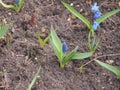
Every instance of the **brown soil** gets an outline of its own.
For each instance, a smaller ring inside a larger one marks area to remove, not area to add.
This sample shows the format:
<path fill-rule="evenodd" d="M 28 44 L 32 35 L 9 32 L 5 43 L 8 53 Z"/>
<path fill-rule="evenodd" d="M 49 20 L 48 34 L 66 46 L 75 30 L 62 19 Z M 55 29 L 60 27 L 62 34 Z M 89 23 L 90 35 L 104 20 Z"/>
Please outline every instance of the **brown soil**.
<path fill-rule="evenodd" d="M 9 43 L 2 42 L 0 45 L 0 71 L 4 71 L 4 70 L 9 68 L 10 70 L 9 72 L 4 74 L 4 76 L 0 77 L 0 90 L 27 90 L 28 85 L 31 81 L 40 65 L 41 67 L 41 71 L 39 77 L 34 85 L 32 90 L 120 90 L 120 80 L 116 78 L 114 74 L 101 67 L 93 62 L 87 65 L 84 70 L 82 74 L 80 74 L 79 67 L 91 59 L 87 59 L 84 61 L 70 61 L 64 68 L 60 68 L 58 60 L 55 55 L 51 46 L 48 42 L 44 48 L 40 48 L 39 43 L 36 36 L 36 32 L 39 32 L 43 39 L 46 37 L 50 31 L 51 24 L 57 31 L 58 35 L 62 41 L 66 41 L 69 46 L 69 50 L 72 50 L 77 44 L 79 47 L 79 52 L 83 52 L 88 51 L 87 42 L 87 36 L 89 31 L 85 25 L 80 20 L 76 18 L 61 4 L 60 0 L 29 0 L 24 2 L 25 3 L 20 12 L 18 13 L 10 9 L 6 9 L 0 6 L 0 20 L 6 18 L 7 23 L 12 23 L 13 25 L 9 31 L 6 37 L 8 41 L 9 38 Z M 99 31 L 96 32 L 96 35 L 101 33 L 102 37 L 102 41 L 99 46 L 95 54 L 95 56 L 120 53 L 120 12 L 108 19 L 100 25 Z M 92 13 L 90 9 L 91 4 L 97 1 L 100 8 L 103 14 L 107 12 L 120 7 L 120 3 L 119 0 L 92 0 L 94 1 L 88 0 L 65 0 L 68 4 L 73 3 L 73 7 L 74 7 L 90 20 L 92 21 Z M 101 62 L 102 61 L 114 60 L 114 66 L 117 60 L 118 56 L 111 57 L 107 57 L 101 58 Z M 9 3 L 13 3 L 14 0 L 8 1 L 10 0 L 4 0 L 4 2 Z M 33 21 L 31 21 L 31 17 L 35 17 Z M 11 39 L 9 34 L 13 37 Z"/>

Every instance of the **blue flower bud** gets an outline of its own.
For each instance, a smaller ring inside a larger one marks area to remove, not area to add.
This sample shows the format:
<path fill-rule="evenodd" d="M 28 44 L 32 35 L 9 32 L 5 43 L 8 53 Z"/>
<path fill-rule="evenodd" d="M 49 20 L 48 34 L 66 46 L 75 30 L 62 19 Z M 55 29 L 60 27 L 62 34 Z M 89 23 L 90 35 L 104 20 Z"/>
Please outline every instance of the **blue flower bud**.
<path fill-rule="evenodd" d="M 18 6 L 19 2 L 19 0 L 15 0 L 15 5 Z"/>
<path fill-rule="evenodd" d="M 92 26 L 92 29 L 95 30 L 96 30 L 99 25 L 99 23 L 95 21 L 94 22 Z"/>
<path fill-rule="evenodd" d="M 98 11 L 94 13 L 94 17 L 95 19 L 100 18 L 102 14 L 100 13 L 102 12 Z"/>
<path fill-rule="evenodd" d="M 120 57 L 118 57 L 118 66 L 120 66 Z"/>
<path fill-rule="evenodd" d="M 94 12 L 94 13 L 98 11 L 99 11 L 99 6 L 97 6 L 97 3 L 94 3 L 91 7 L 92 12 Z"/>
<path fill-rule="evenodd" d="M 63 42 L 62 47 L 63 54 L 64 53 L 66 53 L 68 48 L 66 42 Z"/>

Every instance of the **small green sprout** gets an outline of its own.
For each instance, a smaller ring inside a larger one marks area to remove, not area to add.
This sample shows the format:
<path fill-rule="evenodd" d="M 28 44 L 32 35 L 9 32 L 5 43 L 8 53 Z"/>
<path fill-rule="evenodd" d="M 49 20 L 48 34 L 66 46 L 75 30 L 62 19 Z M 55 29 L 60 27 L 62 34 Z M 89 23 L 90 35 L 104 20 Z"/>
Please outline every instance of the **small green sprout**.
<path fill-rule="evenodd" d="M 40 66 L 38 70 L 37 71 L 37 72 L 34 77 L 32 81 L 28 86 L 27 90 L 31 90 L 33 86 L 37 79 L 40 72 L 41 67 Z"/>
<path fill-rule="evenodd" d="M 96 52 L 95 51 L 97 48 L 100 42 L 100 37 L 97 41 L 95 36 L 91 37 L 91 32 L 89 32 L 88 37 L 88 47 L 91 53 L 91 51 L 92 51 Z"/>
<path fill-rule="evenodd" d="M 45 40 L 41 39 L 40 35 L 37 31 L 36 35 L 37 33 L 37 37 L 39 41 L 41 49 L 42 47 L 43 49 L 45 45 L 48 41 L 50 36 L 50 34 L 44 39 Z"/>
<path fill-rule="evenodd" d="M 93 54 L 93 52 L 78 53 L 77 52 L 78 46 L 75 47 L 71 52 L 67 54 L 67 44 L 65 42 L 62 44 L 54 29 L 52 28 L 51 27 L 50 41 L 51 44 L 57 57 L 58 57 L 60 63 L 60 67 L 64 68 L 63 67 L 69 62 L 67 61 L 74 60 L 82 60 L 86 58 L 91 57 Z"/>
<path fill-rule="evenodd" d="M 2 2 L 4 1 L 0 0 L 1 5 L 6 8 L 16 10 L 14 11 L 19 12 L 21 8 L 24 3 L 24 0 L 16 0 L 16 5 L 13 5 L 9 4 L 9 5 Z"/>
<path fill-rule="evenodd" d="M 99 11 L 99 7 L 97 6 L 97 3 L 94 4 L 94 5 L 92 6 L 92 11 L 94 10 L 94 18 L 95 18 L 94 24 L 91 24 L 89 20 L 77 11 L 78 11 L 69 5 L 70 5 L 62 1 L 62 4 L 73 14 L 77 17 L 83 22 L 87 25 L 88 29 L 92 32 L 92 36 L 94 36 L 94 28 L 96 29 L 98 25 L 99 26 L 100 23 L 101 23 L 111 16 L 117 13 L 120 12 L 120 8 L 114 10 L 106 13 L 106 14 L 103 15 L 101 14 L 101 12 Z M 96 13 L 95 11 L 97 11 Z M 94 25 L 94 28 L 93 28 Z M 96 18 L 96 17 L 98 17 Z M 99 11 L 99 12 L 98 11 Z M 102 16 L 101 16 L 102 15 Z M 98 18 L 99 17 L 99 18 Z"/>
<path fill-rule="evenodd" d="M 0 25 L 0 39 L 3 38 L 6 33 L 10 27 L 10 25 L 8 24 L 4 25 Z"/>

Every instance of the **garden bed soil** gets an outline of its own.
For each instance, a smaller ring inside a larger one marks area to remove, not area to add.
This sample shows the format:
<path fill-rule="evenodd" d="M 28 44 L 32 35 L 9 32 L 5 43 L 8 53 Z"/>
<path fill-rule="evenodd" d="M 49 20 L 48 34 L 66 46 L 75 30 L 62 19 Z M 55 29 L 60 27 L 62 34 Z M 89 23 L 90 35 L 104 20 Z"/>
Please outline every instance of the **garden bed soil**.
<path fill-rule="evenodd" d="M 52 25 L 56 30 L 56 31 L 62 42 L 65 41 L 68 43 L 69 53 L 75 46 L 79 45 L 79 52 L 88 52 L 87 41 L 87 36 L 89 31 L 85 24 L 73 15 L 61 4 L 60 0 L 26 0 L 20 12 L 18 13 L 10 9 L 6 9 L 0 6 L 0 20 L 6 20 L 6 23 L 11 23 L 12 25 L 7 35 L 6 34 L 7 43 L 4 41 L 0 43 L 0 71 L 3 71 L 9 68 L 9 72 L 5 73 L 4 75 L 0 77 L 0 90 L 27 90 L 28 85 L 32 80 L 39 67 L 42 67 L 38 78 L 35 84 L 31 90 L 120 90 L 120 80 L 116 78 L 114 74 L 101 67 L 93 62 L 85 66 L 84 70 L 81 75 L 79 67 L 92 59 L 89 58 L 85 60 L 77 61 L 70 61 L 64 68 L 60 68 L 58 60 L 54 53 L 52 48 L 49 42 L 45 45 L 44 49 L 40 48 L 39 42 L 37 39 L 36 32 L 39 32 L 43 40 L 49 33 Z M 95 32 L 97 36 L 102 38 L 101 42 L 96 52 L 93 57 L 96 57 L 102 55 L 112 54 L 116 54 L 120 53 L 120 12 L 105 21 L 101 24 L 99 29 Z M 98 2 L 100 10 L 103 14 L 107 12 L 120 7 L 120 3 L 119 0 L 92 0 L 94 1 L 88 0 L 66 0 L 64 1 L 70 4 L 86 17 L 92 22 L 93 14 L 90 7 L 94 2 Z M 117 60 L 118 56 L 112 56 L 100 58 L 101 61 L 106 62 L 110 60 L 113 60 L 113 65 L 117 66 Z M 14 3 L 14 0 L 8 1 L 10 0 L 4 0 L 5 3 Z M 32 21 L 31 19 L 32 16 Z"/>

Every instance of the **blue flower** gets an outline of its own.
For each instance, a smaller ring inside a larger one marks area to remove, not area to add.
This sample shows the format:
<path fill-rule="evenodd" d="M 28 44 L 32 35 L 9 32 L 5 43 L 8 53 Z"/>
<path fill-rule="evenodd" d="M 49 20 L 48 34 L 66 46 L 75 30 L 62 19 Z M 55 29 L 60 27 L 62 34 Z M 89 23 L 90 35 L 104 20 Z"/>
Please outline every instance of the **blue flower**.
<path fill-rule="evenodd" d="M 97 6 L 97 3 L 94 3 L 91 7 L 92 12 L 94 12 L 94 13 L 98 11 L 99 11 L 99 6 Z"/>
<path fill-rule="evenodd" d="M 99 23 L 95 21 L 94 22 L 92 26 L 92 29 L 95 30 L 96 30 L 99 25 Z"/>
<path fill-rule="evenodd" d="M 63 42 L 62 47 L 63 54 L 64 53 L 66 53 L 68 48 L 66 42 Z"/>
<path fill-rule="evenodd" d="M 102 12 L 98 11 L 94 13 L 94 17 L 95 19 L 100 18 L 102 14 L 100 13 Z"/>
<path fill-rule="evenodd" d="M 15 5 L 18 6 L 19 2 L 19 0 L 15 0 Z"/>

